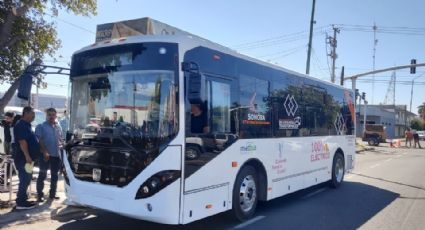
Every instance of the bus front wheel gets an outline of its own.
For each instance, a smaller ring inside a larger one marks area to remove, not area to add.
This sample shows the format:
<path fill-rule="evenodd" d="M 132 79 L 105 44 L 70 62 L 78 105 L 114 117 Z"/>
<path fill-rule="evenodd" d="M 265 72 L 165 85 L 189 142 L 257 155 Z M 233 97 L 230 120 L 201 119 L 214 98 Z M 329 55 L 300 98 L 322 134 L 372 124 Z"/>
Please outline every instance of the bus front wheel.
<path fill-rule="evenodd" d="M 333 188 L 336 188 L 340 186 L 343 181 L 344 173 L 345 172 L 344 165 L 344 158 L 342 153 L 338 152 L 337 152 L 334 157 L 332 167 L 332 178 L 330 182 L 330 186 Z"/>
<path fill-rule="evenodd" d="M 246 166 L 241 169 L 238 175 L 235 182 L 233 190 L 233 211 L 236 218 L 241 221 L 244 221 L 250 218 L 254 215 L 258 200 L 258 183 L 256 170 L 251 166 Z"/>

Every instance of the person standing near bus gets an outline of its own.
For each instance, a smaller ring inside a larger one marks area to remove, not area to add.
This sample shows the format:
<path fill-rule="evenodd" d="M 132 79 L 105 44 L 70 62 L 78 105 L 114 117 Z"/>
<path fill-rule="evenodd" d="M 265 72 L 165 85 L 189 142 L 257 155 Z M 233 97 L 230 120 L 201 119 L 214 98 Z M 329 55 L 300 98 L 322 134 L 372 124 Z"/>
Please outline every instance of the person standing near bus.
<path fill-rule="evenodd" d="M 422 149 L 420 148 L 422 148 L 420 144 L 419 135 L 416 130 L 415 132 L 414 130 L 413 135 L 414 143 L 414 147 L 415 149 L 418 144 L 418 148 Z"/>
<path fill-rule="evenodd" d="M 40 152 L 40 147 L 36 136 L 32 130 L 31 126 L 31 122 L 33 122 L 35 117 L 34 109 L 29 106 L 23 108 L 22 117 L 17 123 L 14 127 L 13 133 L 16 143 L 17 151 L 14 155 L 14 159 L 15 165 L 18 171 L 19 184 L 16 202 L 16 209 L 19 210 L 30 209 L 35 207 L 35 203 L 28 201 L 27 190 L 32 178 L 32 172 L 33 160 L 39 156 Z"/>
<path fill-rule="evenodd" d="M 5 150 L 4 154 L 9 155 L 11 154 L 11 142 L 12 138 L 10 130 L 11 125 L 14 117 L 14 113 L 10 112 L 6 112 L 5 114 L 5 118 L 3 126 L 4 128 L 4 152 Z"/>
<path fill-rule="evenodd" d="M 60 155 L 63 141 L 62 134 L 62 130 L 60 126 L 56 123 L 57 113 L 54 108 L 50 108 L 46 110 L 46 121 L 36 127 L 36 134 L 39 139 L 42 155 L 39 161 L 39 165 L 40 169 L 37 181 L 37 186 L 36 186 L 38 198 L 37 201 L 42 203 L 44 200 L 44 195 L 43 191 L 44 187 L 44 181 L 47 176 L 47 171 L 50 167 L 51 177 L 51 181 L 50 185 L 49 198 L 55 200 L 60 199 L 56 195 L 58 176 L 61 164 Z"/>
<path fill-rule="evenodd" d="M 408 142 L 409 144 L 409 148 L 411 148 L 412 144 L 413 135 L 410 129 L 411 128 L 407 128 L 405 132 L 405 137 L 406 141 L 405 143 L 405 147 L 407 147 Z"/>
<path fill-rule="evenodd" d="M 62 137 L 65 138 L 66 138 L 66 133 L 69 127 L 69 119 L 67 113 L 67 112 L 65 109 L 64 112 L 63 116 L 59 121 L 60 126 L 62 130 Z"/>
<path fill-rule="evenodd" d="M 10 128 L 11 138 L 11 153 L 13 157 L 17 152 L 17 144 L 15 140 L 14 132 L 14 128 L 17 123 L 22 117 L 21 115 L 17 114 L 15 115 Z"/>

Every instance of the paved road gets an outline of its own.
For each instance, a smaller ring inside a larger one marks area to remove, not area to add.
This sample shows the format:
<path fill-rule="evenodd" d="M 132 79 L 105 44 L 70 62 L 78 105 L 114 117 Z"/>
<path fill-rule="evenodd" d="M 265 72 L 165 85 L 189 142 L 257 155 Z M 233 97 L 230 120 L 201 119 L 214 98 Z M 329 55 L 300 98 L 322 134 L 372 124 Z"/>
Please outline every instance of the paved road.
<path fill-rule="evenodd" d="M 91 210 L 84 210 L 80 212 L 44 221 L 21 225 L 9 226 L 4 229 L 24 230 L 35 229 L 60 229 L 64 230 L 73 229 L 159 229 L 256 229 L 373 229 L 425 229 L 425 149 L 397 149 L 385 147 L 378 147 L 371 151 L 367 151 L 357 155 L 356 162 L 356 170 L 351 174 L 346 176 L 346 182 L 338 189 L 331 189 L 324 185 L 317 186 L 300 192 L 259 205 L 256 217 L 252 221 L 241 224 L 236 221 L 227 213 L 221 214 L 184 226 L 168 226 L 135 220 L 110 213 Z"/>

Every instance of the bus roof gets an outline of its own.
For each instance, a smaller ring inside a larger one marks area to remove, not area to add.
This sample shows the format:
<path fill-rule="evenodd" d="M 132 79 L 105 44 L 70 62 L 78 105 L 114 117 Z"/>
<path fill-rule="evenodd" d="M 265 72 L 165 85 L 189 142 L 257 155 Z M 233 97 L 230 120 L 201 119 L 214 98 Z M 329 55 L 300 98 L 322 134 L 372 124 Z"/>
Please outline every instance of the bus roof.
<path fill-rule="evenodd" d="M 177 43 L 184 47 L 183 50 L 188 50 L 192 49 L 196 47 L 204 47 L 236 57 L 278 70 L 284 71 L 290 74 L 316 81 L 335 87 L 351 91 L 351 89 L 343 87 L 321 79 L 315 78 L 309 75 L 299 73 L 277 65 L 256 59 L 247 55 L 242 54 L 236 51 L 229 48 L 200 37 L 196 36 L 188 35 L 139 35 L 135 36 L 125 37 L 117 39 L 113 39 L 92 44 L 83 48 L 79 50 L 74 53 L 75 54 L 94 49 L 119 45 L 148 42 L 154 42 Z"/>

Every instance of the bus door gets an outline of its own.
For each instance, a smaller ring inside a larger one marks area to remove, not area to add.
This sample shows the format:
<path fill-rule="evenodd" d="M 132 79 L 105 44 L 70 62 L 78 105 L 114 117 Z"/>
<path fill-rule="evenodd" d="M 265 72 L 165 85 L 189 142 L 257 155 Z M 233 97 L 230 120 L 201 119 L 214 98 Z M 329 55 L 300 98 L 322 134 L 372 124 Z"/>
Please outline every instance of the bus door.
<path fill-rule="evenodd" d="M 187 94 L 186 107 L 186 131 L 184 185 L 184 196 L 183 223 L 188 223 L 221 212 L 228 210 L 232 206 L 229 202 L 231 193 L 228 181 L 223 177 L 218 176 L 220 169 L 214 164 L 218 164 L 218 160 L 213 161 L 228 147 L 236 140 L 236 135 L 233 134 L 231 124 L 231 102 L 232 80 L 224 77 L 210 75 L 201 73 L 194 76 L 190 74 L 186 75 Z M 198 90 L 193 89 L 194 85 L 194 81 L 190 79 L 192 77 L 199 77 L 196 87 L 199 87 L 199 96 L 188 95 Z"/>

